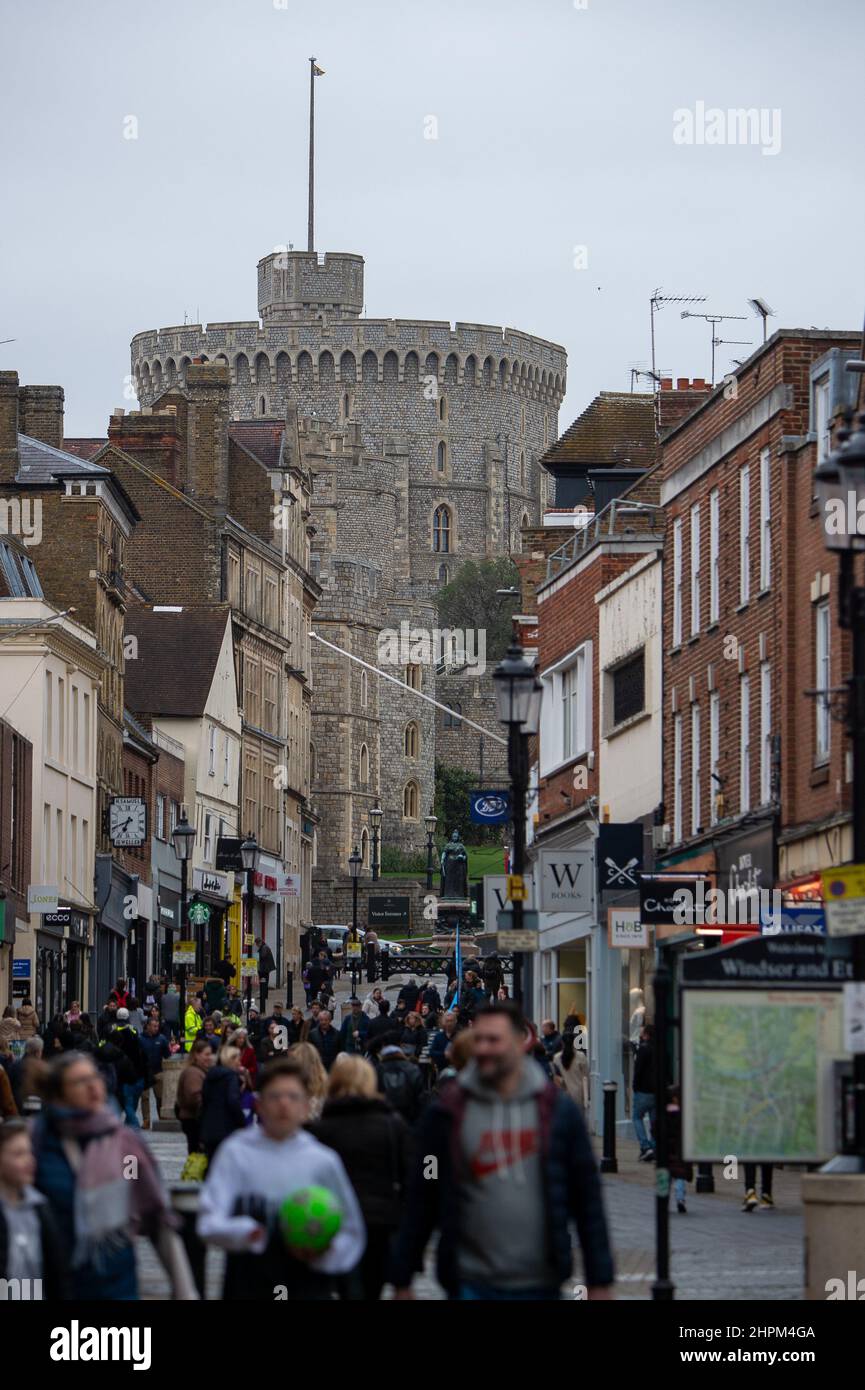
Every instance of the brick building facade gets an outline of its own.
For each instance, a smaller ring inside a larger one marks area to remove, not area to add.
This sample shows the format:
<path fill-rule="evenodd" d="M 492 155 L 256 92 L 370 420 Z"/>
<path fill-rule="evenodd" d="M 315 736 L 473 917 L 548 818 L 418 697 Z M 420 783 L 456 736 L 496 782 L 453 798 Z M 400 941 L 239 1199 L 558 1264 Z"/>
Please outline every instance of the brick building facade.
<path fill-rule="evenodd" d="M 748 359 L 731 385 L 717 391 L 663 440 L 659 472 L 666 523 L 664 559 L 664 819 L 669 828 L 665 865 L 715 871 L 719 887 L 805 888 L 817 870 L 850 857 L 849 774 L 841 729 L 832 723 L 825 701 L 805 692 L 837 686 L 849 664 L 848 641 L 836 622 L 837 562 L 826 552 L 811 481 L 818 454 L 827 448 L 829 421 L 853 389 L 842 362 L 858 352 L 859 335 L 784 329 Z"/>

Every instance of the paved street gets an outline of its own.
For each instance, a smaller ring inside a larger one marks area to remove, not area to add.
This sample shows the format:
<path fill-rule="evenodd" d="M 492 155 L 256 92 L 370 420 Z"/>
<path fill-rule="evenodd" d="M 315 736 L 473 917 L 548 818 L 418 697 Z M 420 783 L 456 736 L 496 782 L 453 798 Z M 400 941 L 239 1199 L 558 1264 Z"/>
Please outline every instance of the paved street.
<path fill-rule="evenodd" d="M 680 1216 L 672 1209 L 670 1219 L 672 1275 L 678 1298 L 702 1300 L 800 1300 L 802 1295 L 803 1226 L 798 1173 L 776 1172 L 776 1211 L 741 1213 L 742 1185 L 720 1181 L 715 1194 L 698 1196 L 689 1188 L 687 1216 Z M 622 1299 L 649 1299 L 654 1272 L 654 1237 L 653 1168 L 636 1163 L 637 1144 L 620 1145 L 620 1173 L 603 1178 L 606 1207 L 615 1251 L 617 1276 L 616 1297 Z M 146 1135 L 167 1181 L 177 1181 L 185 1158 L 185 1141 L 179 1132 L 159 1132 Z M 148 1241 L 138 1242 L 143 1297 L 168 1298 L 168 1281 Z M 208 1297 L 218 1297 L 223 1256 L 211 1250 L 207 1258 Z M 428 1261 L 428 1273 L 415 1282 L 419 1299 L 443 1299 Z M 579 1261 L 574 1276 L 579 1280 Z"/>
<path fill-rule="evenodd" d="M 776 1210 L 741 1213 L 743 1182 L 725 1181 L 716 1168 L 716 1193 L 696 1196 L 693 1183 L 688 1190 L 688 1214 L 680 1216 L 671 1203 L 670 1226 L 672 1276 L 678 1298 L 701 1300 L 798 1300 L 802 1298 L 803 1254 L 803 1220 L 798 1171 L 775 1170 Z M 615 1254 L 617 1275 L 616 1296 L 621 1299 L 649 1299 L 654 1275 L 654 1166 L 637 1163 L 637 1144 L 629 1138 L 619 1142 L 619 1172 L 603 1178 L 605 1201 Z M 185 1156 L 185 1141 L 179 1132 L 155 1132 L 147 1135 L 167 1182 L 178 1180 Z M 141 1241 L 139 1251 L 143 1297 L 164 1299 L 168 1294 L 167 1280 L 148 1242 Z M 444 1298 L 432 1272 L 432 1258 L 428 1255 L 426 1275 L 415 1282 L 418 1297 L 427 1301 Z M 211 1251 L 207 1256 L 208 1297 L 219 1296 L 222 1255 Z M 393 1001 L 407 976 L 400 976 L 383 988 Z M 337 1003 L 350 994 L 350 979 L 337 982 Z M 579 1258 L 575 1267 L 575 1281 L 580 1279 Z M 369 987 L 365 983 L 359 992 L 363 998 Z M 283 995 L 272 994 L 270 1006 Z M 443 989 L 443 976 L 435 981 Z"/>

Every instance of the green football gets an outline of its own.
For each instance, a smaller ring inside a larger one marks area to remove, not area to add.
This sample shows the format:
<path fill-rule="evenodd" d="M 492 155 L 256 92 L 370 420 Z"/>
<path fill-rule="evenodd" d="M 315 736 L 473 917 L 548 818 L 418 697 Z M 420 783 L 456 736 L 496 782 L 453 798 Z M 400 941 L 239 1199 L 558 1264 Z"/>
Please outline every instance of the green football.
<path fill-rule="evenodd" d="M 307 1249 L 322 1252 L 326 1250 L 340 1229 L 342 1218 L 341 1207 L 335 1195 L 329 1190 L 320 1186 L 309 1186 L 293 1193 L 282 1202 L 279 1211 L 279 1224 L 283 1238 L 288 1248 Z"/>

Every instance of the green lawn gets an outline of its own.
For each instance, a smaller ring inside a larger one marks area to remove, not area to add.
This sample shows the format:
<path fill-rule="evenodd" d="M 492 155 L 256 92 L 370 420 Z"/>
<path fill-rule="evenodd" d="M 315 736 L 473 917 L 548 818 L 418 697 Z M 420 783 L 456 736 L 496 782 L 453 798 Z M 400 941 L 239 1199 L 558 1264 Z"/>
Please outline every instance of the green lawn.
<path fill-rule="evenodd" d="M 482 846 L 468 846 L 468 867 L 470 880 L 480 879 L 486 874 L 504 874 L 504 859 L 502 846 L 496 845 L 484 845 Z M 419 878 L 425 881 L 425 871 L 419 871 L 413 874 L 407 874 L 389 871 L 380 874 L 381 880 L 403 879 L 407 877 Z M 434 890 L 438 890 L 438 856 L 433 880 Z"/>

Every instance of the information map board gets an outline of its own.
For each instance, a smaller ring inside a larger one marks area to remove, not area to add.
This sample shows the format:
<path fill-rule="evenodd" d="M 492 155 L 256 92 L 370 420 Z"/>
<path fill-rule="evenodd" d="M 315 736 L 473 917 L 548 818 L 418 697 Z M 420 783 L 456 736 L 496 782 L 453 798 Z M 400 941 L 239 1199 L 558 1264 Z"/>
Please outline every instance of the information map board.
<path fill-rule="evenodd" d="M 834 1153 L 834 1109 L 833 1062 L 846 1056 L 843 1044 L 843 997 L 841 991 L 725 987 L 682 990 L 682 1155 L 689 1162 L 721 1162 L 733 1155 L 742 1162 L 820 1163 Z"/>

